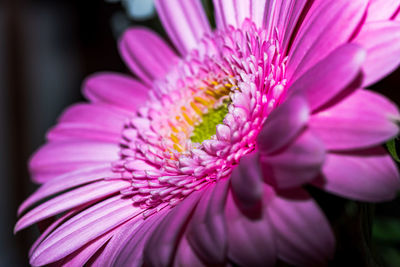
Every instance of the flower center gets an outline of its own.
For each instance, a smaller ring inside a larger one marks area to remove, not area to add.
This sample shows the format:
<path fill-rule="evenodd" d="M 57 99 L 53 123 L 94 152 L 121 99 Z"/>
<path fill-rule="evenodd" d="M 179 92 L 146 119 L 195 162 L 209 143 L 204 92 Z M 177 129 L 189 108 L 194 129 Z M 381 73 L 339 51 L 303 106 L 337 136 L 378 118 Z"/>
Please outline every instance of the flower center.
<path fill-rule="evenodd" d="M 248 23 L 241 29 L 228 29 L 214 34 L 204 39 L 199 45 L 199 49 L 194 51 L 184 59 L 162 80 L 156 81 L 150 94 L 150 101 L 143 107 L 126 123 L 121 140 L 121 159 L 113 164 L 113 171 L 132 182 L 131 187 L 122 193 L 131 198 L 134 204 L 150 211 L 154 212 L 167 205 L 174 206 L 191 193 L 219 180 L 229 177 L 233 169 L 239 162 L 241 157 L 256 149 L 256 138 L 270 112 L 278 105 L 286 87 L 286 59 L 281 56 L 278 41 L 268 36 L 265 31 L 256 28 L 254 24 Z"/>
<path fill-rule="evenodd" d="M 218 124 L 222 124 L 225 117 L 228 112 L 229 101 L 227 101 L 218 107 L 209 109 L 207 113 L 202 116 L 202 121 L 196 125 L 190 138 L 192 142 L 201 143 L 205 140 L 209 139 L 216 134 L 216 128 Z"/>

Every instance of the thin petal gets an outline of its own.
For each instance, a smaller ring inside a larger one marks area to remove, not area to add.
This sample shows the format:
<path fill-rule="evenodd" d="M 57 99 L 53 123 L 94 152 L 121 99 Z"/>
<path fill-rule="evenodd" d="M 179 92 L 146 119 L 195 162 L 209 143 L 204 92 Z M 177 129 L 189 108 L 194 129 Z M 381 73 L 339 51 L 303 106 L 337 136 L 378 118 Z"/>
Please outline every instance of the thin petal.
<path fill-rule="evenodd" d="M 259 164 L 259 155 L 254 153 L 253 154 L 244 156 L 240 160 L 240 164 L 236 167 L 231 176 L 231 180 L 232 190 L 239 203 L 237 204 L 244 208 L 251 208 L 261 201 L 264 193 L 263 188 L 263 179 L 261 171 Z"/>
<path fill-rule="evenodd" d="M 147 218 L 141 218 L 132 224 L 130 223 L 123 228 L 118 235 L 113 237 L 113 239 L 109 242 L 109 246 L 107 247 L 99 260 L 99 266 L 143 266 L 143 252 L 145 245 L 155 229 L 162 220 L 168 211 L 168 209 L 166 208 Z"/>
<path fill-rule="evenodd" d="M 326 1 L 311 12 L 309 12 L 309 17 L 301 27 L 292 47 L 291 51 L 289 51 L 288 70 L 287 75 L 288 79 L 294 81 L 319 61 L 324 58 L 339 46 L 348 41 L 361 22 L 365 13 L 367 7 L 368 1 L 360 0 L 355 0 L 351 1 Z"/>
<path fill-rule="evenodd" d="M 193 250 L 203 261 L 209 265 L 220 265 L 224 263 L 226 259 L 227 245 L 226 221 L 223 215 L 229 184 L 227 178 L 223 181 L 220 181 L 214 186 L 208 189 L 208 191 L 201 199 L 188 226 L 187 238 Z"/>
<path fill-rule="evenodd" d="M 102 202 L 84 211 L 65 223 L 46 238 L 39 246 L 32 255 L 31 260 L 31 265 L 44 265 L 58 260 L 70 254 L 92 240 L 134 217 L 138 215 L 141 210 L 132 206 L 131 201 L 117 197 Z"/>
<path fill-rule="evenodd" d="M 68 173 L 64 175 L 61 175 L 51 180 L 40 187 L 40 188 L 21 204 L 17 213 L 20 214 L 29 207 L 35 203 L 45 198 L 68 189 L 84 184 L 92 182 L 98 180 L 106 178 L 114 177 L 114 175 L 110 168 L 109 164 L 105 164 L 105 165 L 93 168 L 88 168 Z"/>
<path fill-rule="evenodd" d="M 61 266 L 84 266 L 91 257 L 112 237 L 114 231 L 111 231 L 107 233 L 86 244 L 81 248 L 75 252 L 58 262 Z"/>
<path fill-rule="evenodd" d="M 211 29 L 200 1 L 196 0 L 155 0 L 156 8 L 163 25 L 175 46 L 183 56 L 185 55 L 191 50 L 197 47 L 199 40 L 206 34 L 211 32 Z"/>
<path fill-rule="evenodd" d="M 194 267 L 206 267 L 205 263 L 202 262 L 193 250 L 190 245 L 185 236 L 183 236 L 178 246 L 175 259 L 173 266 L 176 267 L 185 267 L 189 266 Z"/>
<path fill-rule="evenodd" d="M 240 28 L 245 19 L 247 18 L 254 22 L 257 27 L 261 28 L 264 23 L 265 14 L 265 10 L 267 2 L 266 0 L 251 0 L 247 1 L 233 0 L 214 0 L 214 5 L 216 22 L 219 29 L 225 28 L 231 25 L 236 28 Z"/>
<path fill-rule="evenodd" d="M 129 186 L 131 184 L 126 181 L 99 181 L 68 192 L 53 198 L 47 201 L 30 211 L 19 220 L 15 228 L 15 231 L 19 231 L 33 224 L 42 220 L 58 214 L 62 212 L 86 203 L 88 203 L 94 200 L 103 198 L 121 190 Z"/>
<path fill-rule="evenodd" d="M 400 7 L 400 1 L 398 0 L 370 0 L 366 22 L 385 20 L 390 20 L 396 13 Z"/>
<path fill-rule="evenodd" d="M 400 177 L 396 165 L 386 151 L 382 147 L 367 151 L 361 151 L 346 154 L 332 153 L 327 154 L 326 162 L 323 167 L 323 172 L 324 176 L 322 181 L 317 182 L 317 185 L 330 192 L 349 198 L 362 201 L 374 202 L 391 200 L 396 196 L 396 192 L 400 189 Z"/>
<path fill-rule="evenodd" d="M 67 109 L 59 118 L 59 124 L 49 131 L 46 138 L 51 141 L 80 140 L 78 139 L 114 142 L 114 143 L 119 142 L 123 126 L 127 118 L 132 116 L 132 112 L 127 112 L 123 110 L 108 106 L 99 104 L 77 104 Z"/>
<path fill-rule="evenodd" d="M 351 95 L 336 105 L 313 115 L 310 120 L 309 125 L 310 129 L 322 139 L 327 149 L 336 150 L 344 150 L 364 148 L 374 146 L 382 143 L 396 136 L 399 132 L 399 128 L 391 118 L 400 117 L 396 105 L 384 97 L 371 91 L 359 89 Z"/>
<path fill-rule="evenodd" d="M 366 86 L 370 85 L 381 79 L 396 69 L 400 63 L 400 22 L 394 21 L 381 21 L 377 22 L 372 22 L 365 25 L 360 33 L 352 42 L 362 45 L 367 51 L 367 57 L 365 62 L 363 65 L 363 70 L 365 74 L 365 77 L 363 85 Z"/>
<path fill-rule="evenodd" d="M 170 211 L 163 220 L 157 227 L 152 234 L 145 247 L 144 252 L 144 261 L 145 265 L 156 266 L 167 266 L 172 263 L 174 254 L 176 251 L 179 240 L 192 211 L 198 203 L 200 195 L 200 193 L 198 192 L 193 193 Z"/>
<path fill-rule="evenodd" d="M 124 108 L 133 112 L 135 112 L 147 99 L 148 88 L 139 82 L 127 76 L 121 74 L 107 73 L 98 73 L 87 78 L 83 86 L 83 94 L 91 101 L 95 103 L 97 102 L 109 104 L 120 108 Z"/>
<path fill-rule="evenodd" d="M 285 188 L 299 186 L 308 182 L 315 178 L 319 173 L 325 157 L 325 149 L 323 143 L 310 132 L 306 131 L 291 144 L 279 153 L 272 155 L 261 155 L 261 167 L 263 171 L 264 179 L 269 183 L 280 188 Z"/>
<path fill-rule="evenodd" d="M 226 208 L 227 225 L 228 237 L 228 258 L 240 266 L 274 266 L 276 260 L 277 250 L 275 243 L 275 237 L 265 210 L 263 211 L 260 217 L 250 218 L 240 212 L 231 194 L 229 193 Z"/>
<path fill-rule="evenodd" d="M 366 57 L 366 52 L 362 47 L 352 44 L 346 44 L 336 49 L 325 58 L 318 63 L 305 73 L 289 87 L 288 92 L 291 93 L 302 93 L 306 95 L 311 110 L 315 110 L 323 105 L 345 90 L 354 81 L 361 70 L 361 67 Z"/>
<path fill-rule="evenodd" d="M 110 163 L 119 159 L 119 145 L 108 143 L 81 141 L 69 141 L 67 142 L 60 142 L 48 143 L 36 152 L 31 159 L 29 167 L 33 175 L 34 180 L 42 183 L 52 179 L 57 176 L 79 169 L 87 167 L 93 167 L 101 164 Z"/>
<path fill-rule="evenodd" d="M 133 28 L 126 30 L 119 42 L 119 50 L 125 62 L 129 67 L 133 73 L 137 75 L 144 83 L 151 85 L 153 80 L 164 77 L 167 72 L 177 63 L 178 58 L 169 46 L 155 33 L 145 28 Z"/>
<path fill-rule="evenodd" d="M 311 2 L 306 0 L 283 0 L 281 1 L 276 1 L 277 3 L 281 2 L 278 20 L 277 21 L 277 28 L 280 35 L 281 33 L 282 47 L 283 51 L 287 51 L 289 43 L 293 34 L 295 33 L 296 26 L 301 20 L 301 14 L 306 11 L 307 11 L 309 7 Z M 272 0 L 268 2 L 273 2 Z"/>
<path fill-rule="evenodd" d="M 327 260 L 332 258 L 334 250 L 334 236 L 328 222 L 323 213 L 315 202 L 304 193 L 304 197 L 300 199 L 292 198 L 284 198 L 276 195 L 267 206 L 268 215 L 273 226 L 278 247 L 278 256 L 285 261 L 296 266 L 322 266 Z"/>
<path fill-rule="evenodd" d="M 310 111 L 308 104 L 305 98 L 299 95 L 292 95 L 269 115 L 258 137 L 257 141 L 260 151 L 265 154 L 270 154 L 282 148 L 295 138 L 306 125 L 309 119 Z"/>

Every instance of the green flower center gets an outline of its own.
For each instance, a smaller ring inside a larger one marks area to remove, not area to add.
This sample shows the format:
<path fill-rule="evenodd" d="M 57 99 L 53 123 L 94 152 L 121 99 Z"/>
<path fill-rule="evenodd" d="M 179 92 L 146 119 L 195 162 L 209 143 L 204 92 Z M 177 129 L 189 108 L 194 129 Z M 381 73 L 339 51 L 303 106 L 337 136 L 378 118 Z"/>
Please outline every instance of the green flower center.
<path fill-rule="evenodd" d="M 222 105 L 216 108 L 210 108 L 207 113 L 202 116 L 202 122 L 195 126 L 190 138 L 192 142 L 200 143 L 208 139 L 212 136 L 216 134 L 216 126 L 223 123 L 223 119 L 224 119 L 228 112 L 228 107 L 229 103 L 223 103 Z"/>

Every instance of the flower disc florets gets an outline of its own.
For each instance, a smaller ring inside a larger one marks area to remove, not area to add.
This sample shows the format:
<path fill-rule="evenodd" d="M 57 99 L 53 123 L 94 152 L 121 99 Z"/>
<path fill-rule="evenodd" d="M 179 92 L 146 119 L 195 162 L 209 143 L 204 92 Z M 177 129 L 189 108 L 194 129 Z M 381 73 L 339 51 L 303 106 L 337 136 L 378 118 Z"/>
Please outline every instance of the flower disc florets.
<path fill-rule="evenodd" d="M 258 29 L 247 20 L 241 29 L 231 29 L 216 32 L 211 36 L 207 36 L 202 42 L 199 49 L 194 51 L 163 79 L 156 82 L 149 102 L 137 114 L 126 123 L 121 144 L 121 160 L 115 163 L 113 170 L 122 174 L 122 178 L 132 179 L 132 186 L 123 192 L 136 203 L 144 208 L 152 208 L 175 204 L 194 191 L 198 190 L 208 184 L 229 176 L 241 157 L 254 150 L 256 146 L 256 138 L 268 115 L 280 101 L 286 85 L 285 74 L 285 59 L 281 57 L 278 41 L 267 35 L 266 31 Z"/>

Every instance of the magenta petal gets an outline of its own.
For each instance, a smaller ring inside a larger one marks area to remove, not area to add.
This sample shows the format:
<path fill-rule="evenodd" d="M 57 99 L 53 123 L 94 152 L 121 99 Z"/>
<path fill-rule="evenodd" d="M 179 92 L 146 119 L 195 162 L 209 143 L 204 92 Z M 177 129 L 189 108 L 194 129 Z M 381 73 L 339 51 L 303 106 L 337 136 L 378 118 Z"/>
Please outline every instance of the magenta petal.
<path fill-rule="evenodd" d="M 260 151 L 264 154 L 270 154 L 282 148 L 295 138 L 306 125 L 309 119 L 310 110 L 306 99 L 299 95 L 293 95 L 286 100 L 271 113 L 264 124 L 263 128 L 259 134 L 257 141 Z"/>
<path fill-rule="evenodd" d="M 22 212 L 35 203 L 45 198 L 68 189 L 84 184 L 105 178 L 114 177 L 114 173 L 110 169 L 109 163 L 105 165 L 93 168 L 89 168 L 75 171 L 57 177 L 51 180 L 43 185 L 34 193 L 27 199 L 21 205 L 18 210 L 19 216 Z"/>
<path fill-rule="evenodd" d="M 302 13 L 307 6 L 307 0 L 281 0 L 283 1 L 269 1 L 270 5 L 274 3 L 277 4 L 281 2 L 281 5 L 279 13 L 279 18 L 277 22 L 277 26 L 279 33 L 283 35 L 281 39 L 283 40 L 282 45 L 283 51 L 287 51 L 289 43 L 299 21 Z"/>
<path fill-rule="evenodd" d="M 176 267 L 185 267 L 189 266 L 194 267 L 206 267 L 207 265 L 201 261 L 191 247 L 185 236 L 183 236 L 178 246 L 175 259 L 173 266 Z"/>
<path fill-rule="evenodd" d="M 262 175 L 259 164 L 259 155 L 254 153 L 253 154 L 244 156 L 240 160 L 240 164 L 234 170 L 231 176 L 231 180 L 232 190 L 235 196 L 240 203 L 237 203 L 243 208 L 251 208 L 257 204 L 262 199 L 264 191 L 263 190 L 263 186 L 264 184 Z"/>
<path fill-rule="evenodd" d="M 172 209 L 171 210 L 153 232 L 146 245 L 144 251 L 144 259 L 145 265 L 154 266 L 168 266 L 172 263 L 174 254 L 177 248 L 178 243 L 185 226 L 190 216 L 192 211 L 198 203 L 200 196 L 200 192 L 194 192 L 184 200 L 177 206 Z"/>
<path fill-rule="evenodd" d="M 41 182 L 45 182 L 52 179 L 57 176 L 79 169 L 89 167 L 94 167 L 106 163 L 110 163 L 119 159 L 119 148 L 116 144 L 96 142 L 82 141 L 69 141 L 67 142 L 60 142 L 48 143 L 36 152 L 31 159 L 29 166 L 35 181 Z"/>
<path fill-rule="evenodd" d="M 309 16 L 301 27 L 289 53 L 288 67 L 288 71 L 287 75 L 288 79 L 294 81 L 323 58 L 324 58 L 339 46 L 348 41 L 361 22 L 365 13 L 367 7 L 368 1 L 362 0 L 353 0 L 351 1 L 325 1 L 311 12 L 309 12 Z"/>
<path fill-rule="evenodd" d="M 353 41 L 354 43 L 361 44 L 367 51 L 367 59 L 363 65 L 363 69 L 365 74 L 364 87 L 372 84 L 384 77 L 396 69 L 400 63 L 400 22 L 394 21 L 380 21 L 378 22 L 372 22 L 365 25 L 360 33 Z"/>
<path fill-rule="evenodd" d="M 269 183 L 280 188 L 285 188 L 299 186 L 308 182 L 315 178 L 319 173 L 325 158 L 325 149 L 323 143 L 317 138 L 310 131 L 306 131 L 291 144 L 279 153 L 272 155 L 261 155 L 261 167 L 263 171 L 264 179 Z"/>
<path fill-rule="evenodd" d="M 129 223 L 122 229 L 119 234 L 112 239 L 99 260 L 99 266 L 143 266 L 143 252 L 145 245 L 155 229 L 162 220 L 168 211 L 168 209 L 166 208 L 147 218 L 141 218 L 133 224 Z"/>
<path fill-rule="evenodd" d="M 336 105 L 313 115 L 310 120 L 309 125 L 310 129 L 322 139 L 328 149 L 336 150 L 347 149 L 355 149 L 369 147 L 383 143 L 398 134 L 399 128 L 391 118 L 399 117 L 399 113 L 396 106 L 386 98 L 376 93 L 369 91 L 360 89 Z"/>
<path fill-rule="evenodd" d="M 226 215 L 228 234 L 228 258 L 240 266 L 273 266 L 276 260 L 277 250 L 275 243 L 275 237 L 265 210 L 260 217 L 250 218 L 240 212 L 231 194 L 228 198 L 226 206 Z"/>
<path fill-rule="evenodd" d="M 83 86 L 83 93 L 90 101 L 110 104 L 119 108 L 124 108 L 134 112 L 147 100 L 148 88 L 139 82 L 125 75 L 110 73 L 100 73 L 87 78 Z"/>
<path fill-rule="evenodd" d="M 84 266 L 91 257 L 112 237 L 113 231 L 109 231 L 111 232 L 105 234 L 86 244 L 81 248 L 75 252 L 65 258 L 59 262 L 60 266 Z"/>
<path fill-rule="evenodd" d="M 375 21 L 388 20 L 392 18 L 396 13 L 400 7 L 400 3 L 399 0 L 370 0 L 366 21 L 368 22 Z"/>
<path fill-rule="evenodd" d="M 147 84 L 151 84 L 153 80 L 164 77 L 167 72 L 177 63 L 178 58 L 169 46 L 155 33 L 145 28 L 133 28 L 126 30 L 119 42 L 119 49 L 122 57 L 133 73 L 137 75 L 141 80 Z"/>
<path fill-rule="evenodd" d="M 49 131 L 47 135 L 48 140 L 52 141 L 81 140 L 87 140 L 111 142 L 115 143 L 119 142 L 124 123 L 127 117 L 131 116 L 132 112 L 127 112 L 123 110 L 100 104 L 77 104 L 67 109 L 59 119 L 59 124 Z"/>
<path fill-rule="evenodd" d="M 83 186 L 53 198 L 47 201 L 30 211 L 19 220 L 15 227 L 15 231 L 19 231 L 33 224 L 42 220 L 58 214 L 62 212 L 86 203 L 88 203 L 94 200 L 103 198 L 121 190 L 129 186 L 131 184 L 126 181 L 100 181 L 84 186 Z"/>
<path fill-rule="evenodd" d="M 227 246 L 226 223 L 224 215 L 225 206 L 229 183 L 228 179 L 217 182 L 214 187 L 210 187 L 201 199 L 188 226 L 188 231 L 186 236 L 193 250 L 203 261 L 209 265 L 220 265 L 224 263 L 226 258 Z"/>
<path fill-rule="evenodd" d="M 31 265 L 44 265 L 59 260 L 77 250 L 87 243 L 139 214 L 140 210 L 133 207 L 131 201 L 117 197 L 99 203 L 92 207 L 82 212 L 59 227 L 44 240 L 33 253 L 31 260 Z"/>
<path fill-rule="evenodd" d="M 264 19 L 265 12 L 265 8 L 268 1 L 264 0 L 234 1 L 236 0 L 214 0 L 215 17 L 217 26 L 220 30 L 231 25 L 236 28 L 240 28 L 245 19 L 248 18 L 253 22 L 260 28 L 263 26 Z"/>
<path fill-rule="evenodd" d="M 197 47 L 199 41 L 203 36 L 203 35 L 211 32 L 211 29 L 200 1 L 194 0 L 155 0 L 157 11 L 163 25 L 171 40 L 182 55 L 186 55 L 191 50 Z"/>
<path fill-rule="evenodd" d="M 372 202 L 392 200 L 396 196 L 396 192 L 400 189 L 400 180 L 399 173 L 395 164 L 388 153 L 382 148 L 377 148 L 373 150 L 356 152 L 347 154 L 331 153 L 327 154 L 326 162 L 323 167 L 324 180 L 316 183 L 323 189 L 345 197 L 357 200 Z"/>
<path fill-rule="evenodd" d="M 323 266 L 327 260 L 333 257 L 335 241 L 332 231 L 328 222 L 323 213 L 315 202 L 311 198 L 297 199 L 286 199 L 276 195 L 267 206 L 268 215 L 273 227 L 277 241 L 278 251 L 278 256 L 285 261 L 296 266 Z"/>
<path fill-rule="evenodd" d="M 325 58 L 315 65 L 292 84 L 288 89 L 288 93 L 295 93 L 300 92 L 305 94 L 309 103 L 311 110 L 315 110 L 335 97 L 341 92 L 345 90 L 361 71 L 361 67 L 366 57 L 366 52 L 362 47 L 352 44 L 346 44 L 336 49 Z"/>

